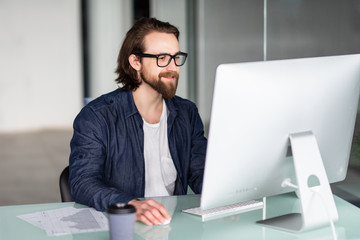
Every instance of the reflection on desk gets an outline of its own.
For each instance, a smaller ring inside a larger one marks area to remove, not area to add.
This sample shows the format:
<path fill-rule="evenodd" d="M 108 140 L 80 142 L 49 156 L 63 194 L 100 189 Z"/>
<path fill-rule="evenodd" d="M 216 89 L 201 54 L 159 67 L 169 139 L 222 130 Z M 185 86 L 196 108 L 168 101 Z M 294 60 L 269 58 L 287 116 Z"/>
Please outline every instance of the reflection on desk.
<path fill-rule="evenodd" d="M 262 210 L 257 210 L 206 222 L 202 222 L 200 217 L 195 216 L 181 212 L 181 210 L 199 206 L 200 202 L 199 195 L 189 195 L 185 196 L 177 196 L 154 198 L 157 201 L 161 202 L 168 210 L 172 216 L 172 220 L 170 224 L 165 226 L 148 226 L 136 221 L 134 239 L 152 239 L 173 240 L 204 239 L 208 240 L 217 239 L 275 239 L 279 240 L 286 239 L 332 239 L 331 229 L 330 226 L 302 233 L 291 233 L 264 227 L 255 223 L 262 218 Z M 0 239 L 54 239 L 54 237 L 48 237 L 44 231 L 29 224 L 16 217 L 17 215 L 39 211 L 60 208 L 68 206 L 73 206 L 79 208 L 84 208 L 85 206 L 73 203 L 52 203 L 50 204 L 41 204 L 0 207 Z M 334 224 L 338 235 L 338 239 L 360 239 L 360 209 L 353 205 L 335 196 L 335 201 L 339 215 L 339 221 Z M 267 217 L 272 217 L 291 212 L 298 212 L 299 209 L 297 197 L 293 194 L 287 194 L 273 197 L 267 198 Z M 56 237 L 56 240 L 70 239 L 73 240 L 109 239 L 109 235 L 108 231 L 99 232 L 83 233 Z"/>

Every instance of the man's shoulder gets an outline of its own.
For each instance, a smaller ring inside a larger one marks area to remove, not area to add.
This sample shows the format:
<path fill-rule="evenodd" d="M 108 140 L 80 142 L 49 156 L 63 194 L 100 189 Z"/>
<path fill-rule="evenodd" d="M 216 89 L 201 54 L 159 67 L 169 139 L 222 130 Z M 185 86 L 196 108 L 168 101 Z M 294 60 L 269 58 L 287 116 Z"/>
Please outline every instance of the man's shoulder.
<path fill-rule="evenodd" d="M 89 102 L 86 106 L 83 107 L 76 117 L 74 121 L 75 125 L 85 122 L 92 124 L 94 123 L 98 124 L 98 122 L 108 122 L 105 124 L 110 124 L 116 121 L 120 121 L 126 117 L 136 113 L 136 109 L 134 106 L 134 100 L 133 102 L 131 91 L 126 91 L 119 89 L 110 92 L 102 95 Z"/>
<path fill-rule="evenodd" d="M 124 106 L 128 105 L 130 100 L 130 95 L 132 94 L 128 91 L 119 89 L 117 89 L 113 91 L 102 95 L 89 102 L 86 106 L 86 107 L 91 109 L 96 112 L 105 110 L 111 108 L 112 105 L 119 107 L 123 105 Z M 124 104 L 118 104 L 119 102 Z"/>

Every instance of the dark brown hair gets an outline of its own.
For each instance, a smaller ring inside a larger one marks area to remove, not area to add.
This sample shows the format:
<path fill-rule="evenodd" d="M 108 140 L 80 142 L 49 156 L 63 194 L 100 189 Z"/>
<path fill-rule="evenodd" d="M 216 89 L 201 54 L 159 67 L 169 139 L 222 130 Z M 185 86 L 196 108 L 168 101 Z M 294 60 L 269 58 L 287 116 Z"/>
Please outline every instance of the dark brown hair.
<path fill-rule="evenodd" d="M 136 70 L 132 68 L 130 64 L 128 59 L 131 54 L 138 54 L 144 52 L 144 39 L 146 35 L 152 32 L 160 32 L 174 34 L 178 40 L 179 38 L 179 30 L 174 26 L 167 22 L 163 22 L 158 20 L 154 18 L 142 18 L 135 22 L 132 28 L 128 31 L 126 35 L 118 56 L 117 63 L 117 68 L 115 72 L 119 75 L 115 80 L 118 84 L 122 84 L 121 88 L 128 90 L 134 90 L 138 88 L 141 82 L 139 81 Z"/>

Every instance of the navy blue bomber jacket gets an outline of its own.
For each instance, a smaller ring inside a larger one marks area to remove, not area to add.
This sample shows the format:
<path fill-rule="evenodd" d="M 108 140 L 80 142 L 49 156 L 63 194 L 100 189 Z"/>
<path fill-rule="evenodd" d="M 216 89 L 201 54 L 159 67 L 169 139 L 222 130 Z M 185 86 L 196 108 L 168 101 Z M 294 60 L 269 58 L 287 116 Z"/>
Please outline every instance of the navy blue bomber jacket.
<path fill-rule="evenodd" d="M 137 109 L 130 91 L 118 89 L 94 100 L 83 108 L 74 121 L 74 133 L 71 142 L 71 152 L 69 161 L 70 171 L 69 180 L 73 201 L 93 207 L 100 211 L 104 211 L 108 205 L 117 202 L 125 202 L 144 196 L 145 187 L 144 146 L 143 120 Z M 173 98 L 165 101 L 168 111 L 168 140 L 170 152 L 178 175 L 174 194 L 179 195 L 186 194 L 188 184 L 195 193 L 201 193 L 207 141 L 204 135 L 204 128 L 195 104 L 188 100 L 176 96 Z"/>

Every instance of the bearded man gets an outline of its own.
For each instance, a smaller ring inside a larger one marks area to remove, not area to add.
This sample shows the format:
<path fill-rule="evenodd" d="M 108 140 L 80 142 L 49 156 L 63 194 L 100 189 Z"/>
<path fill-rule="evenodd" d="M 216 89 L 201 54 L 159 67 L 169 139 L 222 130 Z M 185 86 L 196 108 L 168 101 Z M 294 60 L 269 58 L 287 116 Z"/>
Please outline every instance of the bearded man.
<path fill-rule="evenodd" d="M 77 202 L 89 206 L 103 212 L 109 205 L 119 202 L 126 202 L 136 207 L 136 219 L 148 225 L 161 225 L 172 218 L 163 205 L 150 198 L 159 196 L 186 195 L 188 186 L 196 193 L 201 193 L 207 140 L 204 136 L 204 128 L 196 106 L 191 101 L 175 96 L 177 86 L 179 78 L 179 69 L 185 62 L 187 54 L 180 51 L 178 39 L 179 35 L 178 29 L 171 24 L 152 18 L 142 18 L 128 31 L 118 56 L 118 65 L 116 71 L 118 75 L 117 81 L 119 88 L 92 101 L 83 108 L 74 121 L 74 133 L 70 144 L 71 152 L 69 161 L 70 173 L 69 180 L 72 198 Z M 146 196 L 146 200 L 138 199 Z"/>

